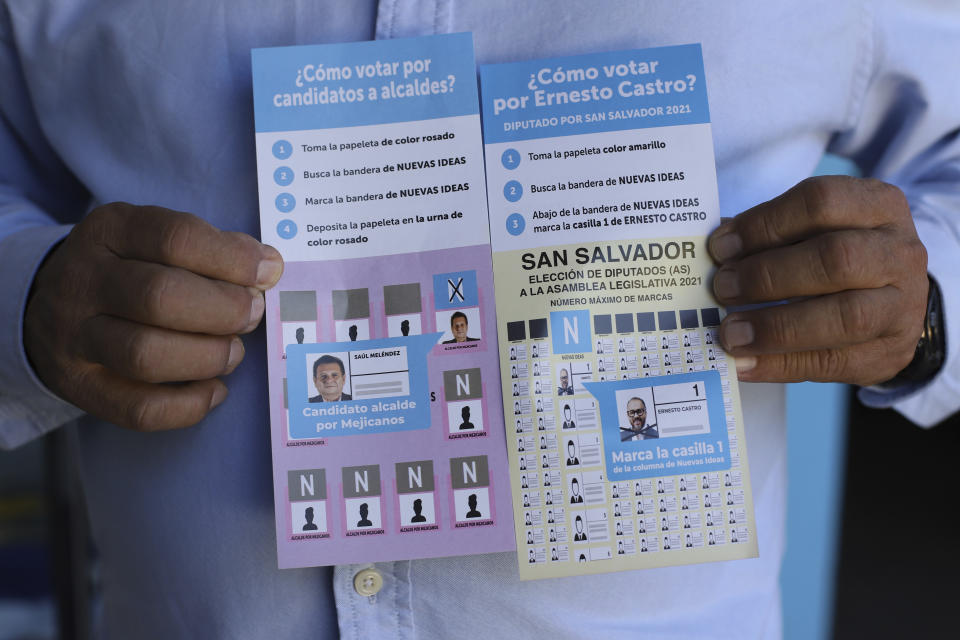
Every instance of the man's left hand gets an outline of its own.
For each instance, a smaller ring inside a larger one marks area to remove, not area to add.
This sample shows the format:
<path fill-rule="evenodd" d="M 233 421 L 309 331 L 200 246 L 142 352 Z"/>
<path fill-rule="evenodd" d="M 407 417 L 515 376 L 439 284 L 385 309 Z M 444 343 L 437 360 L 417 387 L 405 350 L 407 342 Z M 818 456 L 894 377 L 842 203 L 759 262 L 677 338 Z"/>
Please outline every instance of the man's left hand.
<path fill-rule="evenodd" d="M 724 348 L 736 358 L 739 379 L 760 382 L 832 381 L 869 385 L 889 380 L 910 363 L 922 331 L 928 291 L 926 251 L 918 237 L 906 199 L 900 189 L 880 181 L 839 176 L 825 176 L 805 180 L 773 200 L 761 204 L 724 223 L 709 237 L 708 248 L 719 267 L 713 279 L 713 292 L 722 305 L 735 306 L 786 300 L 783 304 L 728 314 L 721 325 L 720 336 Z"/>

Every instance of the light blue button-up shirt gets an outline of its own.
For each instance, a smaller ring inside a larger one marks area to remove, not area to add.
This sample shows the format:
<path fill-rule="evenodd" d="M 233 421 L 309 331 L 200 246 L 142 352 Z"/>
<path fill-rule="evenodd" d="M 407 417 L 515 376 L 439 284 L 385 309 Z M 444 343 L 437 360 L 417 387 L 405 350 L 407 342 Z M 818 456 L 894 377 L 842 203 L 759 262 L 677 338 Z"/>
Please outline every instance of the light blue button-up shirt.
<path fill-rule="evenodd" d="M 745 384 L 743 400 L 760 551 L 759 559 L 520 583 L 513 553 L 378 564 L 384 585 L 375 596 L 359 596 L 352 580 L 363 565 L 279 571 L 276 566 L 263 330 L 246 337 L 247 359 L 228 379 L 231 396 L 198 427 L 151 435 L 128 432 L 87 416 L 51 395 L 37 379 L 23 354 L 21 324 L 32 277 L 46 253 L 93 205 L 119 200 L 191 211 L 220 227 L 257 234 L 258 223 L 249 48 L 472 31 L 480 63 L 694 42 L 703 43 L 723 215 L 732 215 L 780 193 L 810 174 L 825 149 L 854 158 L 867 173 L 897 183 L 907 194 L 935 276 L 946 294 L 948 362 L 936 380 L 898 401 L 897 407 L 920 424 L 933 424 L 960 406 L 960 190 L 958 47 L 960 20 L 944 3 L 836 0 L 804 2 L 592 2 L 297 0 L 288 2 L 147 0 L 0 0 L 0 445 L 12 447 L 78 418 L 73 426 L 95 539 L 102 555 L 103 635 L 121 638 L 446 638 L 467 637 L 634 638 L 779 637 L 778 574 L 783 543 L 785 455 L 783 387 Z"/>

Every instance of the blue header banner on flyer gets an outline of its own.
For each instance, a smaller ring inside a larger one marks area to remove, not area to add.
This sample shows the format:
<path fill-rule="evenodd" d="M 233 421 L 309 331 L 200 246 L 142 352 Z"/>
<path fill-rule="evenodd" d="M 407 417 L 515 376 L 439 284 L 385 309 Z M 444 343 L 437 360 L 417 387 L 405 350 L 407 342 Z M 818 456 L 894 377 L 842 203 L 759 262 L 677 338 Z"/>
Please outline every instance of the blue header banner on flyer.
<path fill-rule="evenodd" d="M 632 129 L 706 123 L 710 120 L 701 48 L 699 44 L 602 53 L 562 58 L 483 66 L 480 70 L 483 87 L 482 103 L 485 143 L 491 143 Z"/>
<path fill-rule="evenodd" d="M 383 433 L 429 428 L 431 424 L 426 356 L 441 337 L 441 332 L 422 335 L 350 342 L 287 345 L 288 404 L 290 415 L 289 435 L 291 439 L 321 438 L 331 436 Z"/>
<path fill-rule="evenodd" d="M 607 474 L 614 481 L 678 474 L 730 469 L 731 463 L 720 375 L 715 369 L 690 373 L 584 384 L 585 388 L 599 401 Z"/>
<path fill-rule="evenodd" d="M 476 75 L 471 33 L 458 33 L 438 36 L 356 43 L 252 49 L 252 64 L 256 132 L 307 130 L 412 121 L 474 114 L 478 113 Z"/>

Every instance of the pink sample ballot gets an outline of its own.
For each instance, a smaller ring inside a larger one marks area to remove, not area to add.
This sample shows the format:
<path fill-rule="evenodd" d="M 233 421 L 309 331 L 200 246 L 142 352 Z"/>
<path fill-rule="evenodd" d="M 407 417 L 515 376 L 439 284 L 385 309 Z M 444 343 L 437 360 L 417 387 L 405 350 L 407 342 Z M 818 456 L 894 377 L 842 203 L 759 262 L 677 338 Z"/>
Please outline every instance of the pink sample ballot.
<path fill-rule="evenodd" d="M 469 33 L 409 39 L 252 50 L 252 62 L 262 240 L 282 252 L 286 270 L 278 285 L 266 294 L 270 414 L 279 567 L 284 568 L 486 553 L 515 549 L 507 467 L 475 62 Z"/>

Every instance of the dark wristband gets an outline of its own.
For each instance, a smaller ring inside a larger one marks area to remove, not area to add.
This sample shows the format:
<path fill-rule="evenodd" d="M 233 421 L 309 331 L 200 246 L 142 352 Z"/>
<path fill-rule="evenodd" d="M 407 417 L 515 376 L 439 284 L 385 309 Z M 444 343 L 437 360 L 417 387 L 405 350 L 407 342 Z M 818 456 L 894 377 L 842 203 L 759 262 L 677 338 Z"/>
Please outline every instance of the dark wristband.
<path fill-rule="evenodd" d="M 946 357 L 946 341 L 941 290 L 936 281 L 928 274 L 929 290 L 923 332 L 918 342 L 912 361 L 892 379 L 876 386 L 888 390 L 910 385 L 924 384 L 932 379 L 942 367 Z"/>

